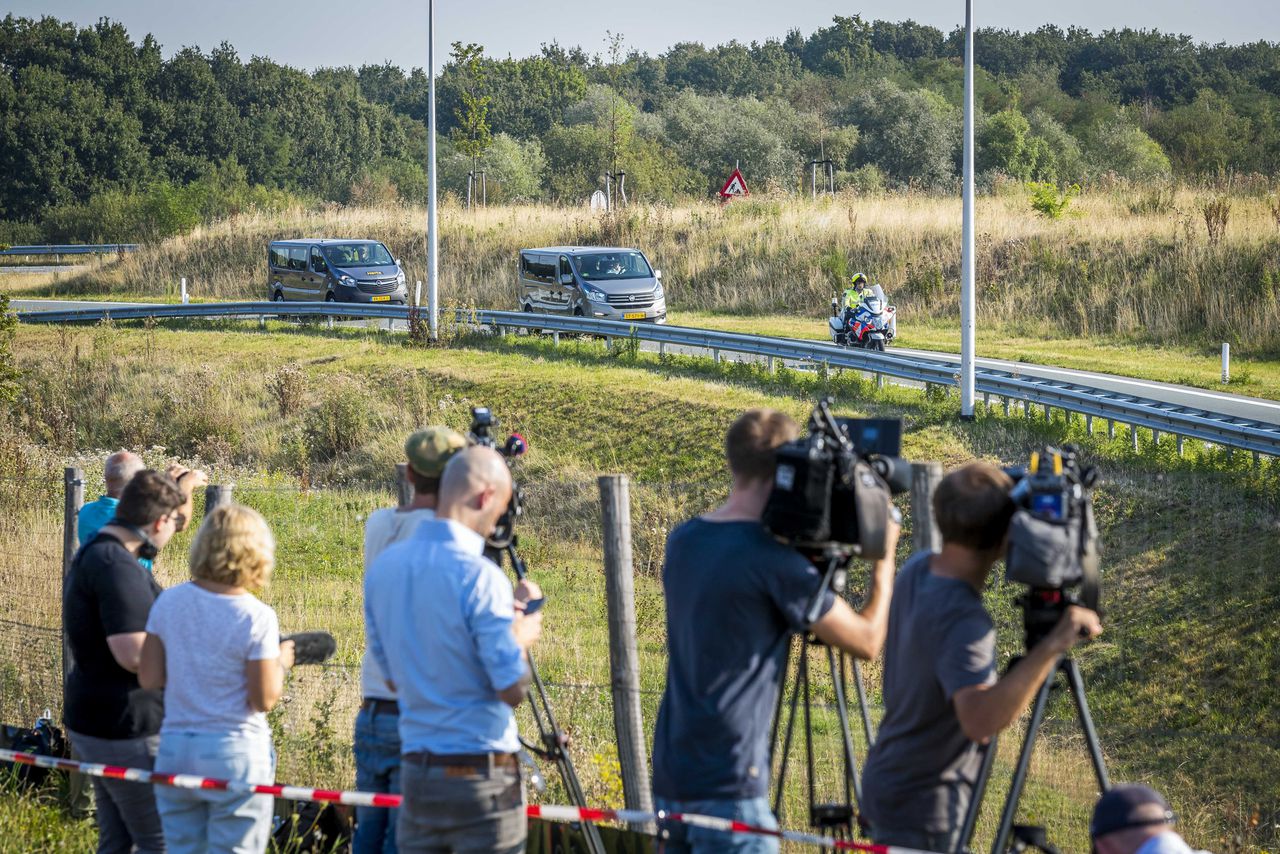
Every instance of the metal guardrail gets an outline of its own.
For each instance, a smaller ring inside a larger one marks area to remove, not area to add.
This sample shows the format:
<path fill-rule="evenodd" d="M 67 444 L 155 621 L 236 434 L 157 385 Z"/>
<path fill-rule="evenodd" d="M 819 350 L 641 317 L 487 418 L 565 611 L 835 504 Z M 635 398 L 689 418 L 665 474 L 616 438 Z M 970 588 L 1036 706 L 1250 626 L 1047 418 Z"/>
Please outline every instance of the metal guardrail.
<path fill-rule="evenodd" d="M 7 256 L 37 256 L 60 255 L 103 254 L 119 254 L 135 251 L 139 248 L 139 244 L 70 244 L 66 245 L 27 245 L 11 246 L 6 249 L 0 250 L 0 255 Z"/>
<path fill-rule="evenodd" d="M 824 342 L 757 336 L 686 327 L 502 311 L 458 309 L 450 312 L 457 323 L 473 323 L 503 329 L 532 328 L 548 332 L 627 338 L 709 350 L 718 355 L 722 351 L 864 371 L 926 384 L 958 386 L 958 366 L 944 359 L 843 349 Z M 1034 377 L 1022 377 L 1009 372 L 979 368 L 976 373 L 976 393 L 1053 408 L 1271 456 L 1280 456 L 1280 425 L 1221 415 L 1205 410 L 1093 388 L 1078 383 Z M 410 307 L 367 304 L 300 302 L 252 302 L 81 308 L 21 313 L 19 320 L 34 323 L 62 323 L 100 320 L 108 316 L 116 320 L 155 318 L 333 317 L 407 320 Z"/>

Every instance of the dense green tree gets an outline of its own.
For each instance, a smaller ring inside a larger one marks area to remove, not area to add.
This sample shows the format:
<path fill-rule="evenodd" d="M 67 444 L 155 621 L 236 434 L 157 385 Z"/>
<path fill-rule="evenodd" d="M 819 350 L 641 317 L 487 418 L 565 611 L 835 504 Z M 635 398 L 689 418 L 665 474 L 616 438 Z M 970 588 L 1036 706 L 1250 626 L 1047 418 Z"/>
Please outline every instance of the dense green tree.
<path fill-rule="evenodd" d="M 846 116 L 848 122 L 858 127 L 861 134 L 859 149 L 862 162 L 874 164 L 893 180 L 901 184 L 916 183 L 925 186 L 940 186 L 954 177 L 957 145 L 959 141 L 960 119 L 958 112 L 931 90 L 908 91 L 887 80 L 874 80 L 861 90 L 849 106 Z"/>

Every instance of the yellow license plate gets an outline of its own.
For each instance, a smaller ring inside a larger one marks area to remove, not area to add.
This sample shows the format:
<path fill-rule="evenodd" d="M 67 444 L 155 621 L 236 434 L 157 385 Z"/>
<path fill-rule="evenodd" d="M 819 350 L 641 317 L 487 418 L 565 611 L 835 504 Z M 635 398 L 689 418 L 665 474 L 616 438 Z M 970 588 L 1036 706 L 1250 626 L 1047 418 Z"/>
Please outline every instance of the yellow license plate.
<path fill-rule="evenodd" d="M 627 320 L 642 319 L 646 318 L 645 312 L 629 312 L 623 314 L 623 319 Z"/>
<path fill-rule="evenodd" d="M 378 296 L 373 296 L 371 299 L 372 302 L 384 302 L 390 300 L 390 295 L 380 295 Z"/>

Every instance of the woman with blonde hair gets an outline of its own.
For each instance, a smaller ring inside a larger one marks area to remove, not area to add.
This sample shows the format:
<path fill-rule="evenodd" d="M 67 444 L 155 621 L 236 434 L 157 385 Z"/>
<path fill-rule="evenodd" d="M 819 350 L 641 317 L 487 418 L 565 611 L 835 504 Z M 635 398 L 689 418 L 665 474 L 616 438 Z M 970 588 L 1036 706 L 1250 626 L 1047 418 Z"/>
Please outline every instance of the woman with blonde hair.
<path fill-rule="evenodd" d="M 147 623 L 138 676 L 142 688 L 163 691 L 165 709 L 155 770 L 267 784 L 273 783 L 275 760 L 266 714 L 281 698 L 285 674 L 293 662 L 293 642 L 280 642 L 277 614 L 252 594 L 266 586 L 274 564 L 274 539 L 263 517 L 251 508 L 229 503 L 209 512 L 191 544 L 189 581 L 164 591 L 153 605 Z M 273 804 L 270 796 L 156 786 L 155 794 L 168 850 L 173 854 L 210 851 L 261 854 L 268 845 Z"/>

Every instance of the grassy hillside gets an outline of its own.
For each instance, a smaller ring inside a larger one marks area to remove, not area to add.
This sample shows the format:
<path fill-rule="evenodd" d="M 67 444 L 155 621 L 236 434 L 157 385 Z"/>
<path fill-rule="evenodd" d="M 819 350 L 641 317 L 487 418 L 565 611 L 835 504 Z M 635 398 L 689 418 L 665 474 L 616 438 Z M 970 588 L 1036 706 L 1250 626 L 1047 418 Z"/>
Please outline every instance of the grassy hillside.
<path fill-rule="evenodd" d="M 836 285 L 858 269 L 884 284 L 903 312 L 903 326 L 956 316 L 959 295 L 960 201 L 910 195 L 846 196 L 815 203 L 762 197 L 720 206 L 633 207 L 608 217 L 573 208 L 534 206 L 496 207 L 470 212 L 446 205 L 441 212 L 441 294 L 445 303 L 514 308 L 514 264 L 519 248 L 555 244 L 622 244 L 642 247 L 664 275 L 674 309 L 821 317 Z M 1204 211 L 1212 196 L 1188 190 L 1096 192 L 1077 199 L 1066 217 L 1055 221 L 1034 215 L 1022 190 L 981 198 L 977 205 L 979 322 L 999 335 L 1020 333 L 1066 339 L 1123 338 L 1149 343 L 1212 346 L 1227 340 L 1260 357 L 1280 353 L 1280 224 L 1264 197 L 1244 195 L 1226 197 L 1229 215 L 1221 239 L 1209 240 Z M 413 207 L 337 208 L 243 215 L 149 247 L 129 257 L 43 288 L 14 288 L 11 292 L 165 297 L 185 275 L 195 297 L 252 299 L 265 297 L 265 245 L 272 238 L 335 235 L 380 237 L 406 262 L 409 280 L 425 279 L 425 211 Z"/>
<path fill-rule="evenodd" d="M 370 508 L 390 501 L 389 474 L 404 434 L 417 425 L 438 421 L 465 428 L 470 405 L 487 405 L 531 442 L 520 472 L 531 493 L 523 547 L 550 598 L 541 662 L 558 709 L 575 738 L 575 758 L 594 801 L 618 802 L 620 791 L 612 748 L 595 474 L 620 471 L 632 476 L 639 627 L 646 722 L 651 725 L 663 678 L 663 622 L 657 573 L 665 534 L 678 520 L 712 505 L 727 487 L 719 458 L 719 439 L 730 420 L 747 406 L 772 404 L 801 417 L 820 391 L 835 393 L 841 411 L 905 417 L 905 453 L 951 466 L 978 456 L 1020 461 L 1039 440 L 1080 439 L 1105 472 L 1097 503 L 1106 549 L 1107 631 L 1078 655 L 1114 779 L 1151 781 L 1169 791 L 1194 842 L 1220 850 L 1238 835 L 1248 848 L 1276 847 L 1280 804 L 1272 773 L 1280 764 L 1280 699 L 1273 674 L 1280 668 L 1280 631 L 1269 606 L 1280 594 L 1272 557 L 1280 545 L 1275 466 L 1251 471 L 1247 460 L 1196 447 L 1181 461 L 1166 444 L 1133 456 L 1126 436 L 1084 438 L 1079 421 L 1031 422 L 985 415 L 969 426 L 954 420 L 955 403 L 893 388 L 878 391 L 859 376 L 764 375 L 750 366 L 656 357 L 588 342 L 458 337 L 446 347 L 421 350 L 375 332 L 202 324 L 177 327 L 20 328 L 17 343 L 25 394 L 0 437 L 0 468 L 11 474 L 0 492 L 0 572 L 7 610 L 36 607 L 32 618 L 56 625 L 56 605 L 37 595 L 57 554 L 61 466 L 72 460 L 94 465 L 102 448 L 143 448 L 154 463 L 172 455 L 208 465 L 216 482 L 234 482 L 240 499 L 263 510 L 277 532 L 282 550 L 276 580 L 266 595 L 288 625 L 329 627 L 339 637 L 339 666 L 359 661 L 359 523 Z M 357 695 L 350 669 L 296 670 L 289 702 L 274 719 L 284 779 L 350 785 L 349 719 Z M 1064 850 L 1085 850 L 1084 823 L 1093 794 L 1085 758 L 1059 698 L 1034 768 L 1023 817 L 1046 824 Z M 1011 586 L 996 584 L 986 594 L 999 619 L 1000 657 L 1015 655 L 1022 643 Z M 184 573 L 183 539 L 162 560 L 162 578 L 170 584 Z M 989 834 L 1004 783 L 997 781 L 982 830 Z M 50 692 L 47 681 L 18 672 L 23 690 Z M 1017 741 L 1005 738 L 1000 767 L 1006 776 Z M 9 692 L 27 710 L 48 700 Z M 63 832 L 48 821 L 23 820 L 43 833 Z M 824 785 L 834 781 L 829 745 L 823 763 Z M 832 736 L 830 716 L 818 721 L 825 738 Z M 24 809 L 2 795 L 0 810 Z M 878 665 L 867 668 L 876 698 Z M 795 790 L 788 823 L 799 822 Z"/>

